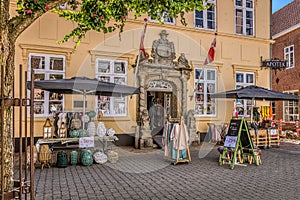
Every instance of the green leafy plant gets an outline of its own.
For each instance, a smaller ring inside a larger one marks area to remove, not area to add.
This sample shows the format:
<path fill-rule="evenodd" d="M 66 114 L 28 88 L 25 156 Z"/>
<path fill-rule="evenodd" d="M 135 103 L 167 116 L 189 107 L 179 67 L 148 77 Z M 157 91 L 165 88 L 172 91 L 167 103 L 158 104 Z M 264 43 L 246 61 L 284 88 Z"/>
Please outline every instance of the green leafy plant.
<path fill-rule="evenodd" d="M 100 32 L 101 31 L 105 33 L 112 32 L 118 29 L 122 32 L 129 13 L 134 13 L 134 18 L 138 18 L 143 14 L 147 14 L 153 18 L 161 22 L 159 15 L 161 13 L 167 12 L 171 18 L 178 18 L 180 15 L 180 20 L 182 24 L 186 25 L 184 14 L 193 11 L 196 9 L 201 10 L 205 8 L 203 5 L 203 0 L 197 1 L 175 0 L 113 0 L 72 0 L 66 1 L 67 5 L 67 9 L 61 9 L 58 5 L 59 2 L 63 3 L 63 1 L 45 0 L 17 0 L 18 10 L 19 15 L 32 16 L 40 12 L 45 12 L 49 9 L 68 20 L 74 21 L 78 25 L 69 34 L 65 35 L 63 39 L 59 41 L 59 43 L 66 42 L 71 38 L 75 39 L 76 45 L 77 46 L 88 31 L 93 30 Z M 56 6 L 53 6 L 53 2 L 57 2 Z"/>

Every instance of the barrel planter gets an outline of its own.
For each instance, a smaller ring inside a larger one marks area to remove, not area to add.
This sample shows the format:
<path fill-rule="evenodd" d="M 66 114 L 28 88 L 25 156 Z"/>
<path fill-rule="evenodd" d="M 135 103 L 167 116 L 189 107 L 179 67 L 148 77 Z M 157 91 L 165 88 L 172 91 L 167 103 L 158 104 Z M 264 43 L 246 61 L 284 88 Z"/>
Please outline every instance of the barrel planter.
<path fill-rule="evenodd" d="M 68 158 L 67 153 L 63 152 L 58 152 L 57 155 L 57 167 L 62 168 L 67 167 L 68 165 Z"/>
<path fill-rule="evenodd" d="M 82 165 L 87 166 L 89 166 L 93 164 L 93 157 L 91 151 L 86 149 L 82 149 L 80 154 L 80 158 Z"/>
<path fill-rule="evenodd" d="M 70 152 L 70 164 L 73 165 L 77 165 L 78 163 L 78 152 L 76 150 L 72 150 L 74 151 Z"/>

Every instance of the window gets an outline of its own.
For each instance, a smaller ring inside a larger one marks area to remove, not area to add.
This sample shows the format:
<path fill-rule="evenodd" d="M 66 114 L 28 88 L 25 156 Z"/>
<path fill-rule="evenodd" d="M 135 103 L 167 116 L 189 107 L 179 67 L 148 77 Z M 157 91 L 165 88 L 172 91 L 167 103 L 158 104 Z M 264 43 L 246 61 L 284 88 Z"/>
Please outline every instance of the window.
<path fill-rule="evenodd" d="M 44 54 L 29 54 L 29 73 L 33 67 L 34 71 L 34 80 L 42 80 L 57 79 L 61 79 L 65 77 L 65 57 L 63 56 Z M 39 89 L 34 89 L 34 112 L 35 116 L 48 116 L 54 112 L 59 111 L 58 112 L 63 110 L 63 95 L 46 91 Z M 29 75 L 29 81 L 31 76 Z"/>
<path fill-rule="evenodd" d="M 292 46 L 285 47 L 284 50 L 284 56 L 285 60 L 289 61 L 288 62 L 288 66 L 290 66 L 287 68 L 293 68 L 294 66 L 294 45 L 290 45 Z"/>
<path fill-rule="evenodd" d="M 102 80 L 100 81 L 110 82 L 118 84 L 127 84 L 127 62 L 125 61 L 119 60 L 97 59 L 96 62 L 96 75 L 97 79 Z M 125 97 L 114 97 L 102 96 L 98 96 L 97 99 L 97 104 L 98 108 L 97 109 L 102 112 L 103 116 L 126 116 L 127 112 L 126 113 L 127 107 L 127 102 Z"/>
<path fill-rule="evenodd" d="M 276 105 L 274 101 L 271 101 L 272 112 L 273 118 L 274 119 L 276 119 L 276 112 L 277 108 L 276 110 Z"/>
<path fill-rule="evenodd" d="M 299 108 L 298 101 L 283 101 L 283 115 L 284 121 L 292 121 L 299 120 L 299 113 L 298 106 Z M 298 91 L 286 91 L 283 93 L 286 93 L 296 95 L 298 96 Z"/>
<path fill-rule="evenodd" d="M 245 35 L 249 36 L 253 36 L 254 34 L 254 0 L 235 0 L 235 30 L 237 34 Z"/>
<path fill-rule="evenodd" d="M 216 28 L 216 16 L 215 18 L 216 12 L 216 4 L 215 0 L 208 0 L 207 2 L 203 2 L 203 3 L 204 6 L 208 6 L 208 9 L 202 10 L 201 11 L 195 10 L 194 14 L 195 22 L 195 27 L 198 28 L 213 30 L 217 29 Z"/>
<path fill-rule="evenodd" d="M 204 68 L 204 69 L 197 68 L 199 69 L 195 69 L 195 75 L 194 73 L 195 81 L 194 79 L 195 90 L 194 94 L 195 110 L 195 114 L 198 116 L 215 116 L 216 114 L 216 104 L 215 99 L 211 98 L 210 95 L 216 92 L 216 70 L 214 69 L 208 69 Z M 202 74 L 201 72 L 203 70 Z"/>
<path fill-rule="evenodd" d="M 237 89 L 251 85 L 254 85 L 254 73 L 244 72 L 237 72 L 236 75 L 236 89 Z M 255 103 L 251 101 L 253 100 L 237 99 L 236 105 L 237 111 L 239 116 L 248 117 L 250 117 L 251 111 L 251 106 Z"/>
<path fill-rule="evenodd" d="M 174 26 L 175 22 L 175 18 L 170 18 L 168 13 L 167 12 L 163 12 L 162 17 L 160 14 L 158 14 L 159 18 L 161 16 L 161 21 L 167 24 L 173 24 Z M 158 22 L 158 20 L 153 19 L 155 18 L 149 17 L 149 21 L 156 22 Z"/>

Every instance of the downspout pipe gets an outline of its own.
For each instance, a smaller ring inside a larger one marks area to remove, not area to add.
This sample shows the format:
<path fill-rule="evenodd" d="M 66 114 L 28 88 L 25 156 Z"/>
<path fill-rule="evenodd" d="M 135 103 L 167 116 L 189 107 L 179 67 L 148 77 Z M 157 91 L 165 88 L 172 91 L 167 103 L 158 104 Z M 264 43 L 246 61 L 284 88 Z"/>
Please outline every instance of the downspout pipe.
<path fill-rule="evenodd" d="M 272 0 L 270 0 L 270 41 L 272 38 L 272 26 L 273 28 L 272 21 Z M 270 88 L 272 91 L 272 68 L 270 68 Z M 270 59 L 272 59 L 272 42 L 270 45 Z"/>

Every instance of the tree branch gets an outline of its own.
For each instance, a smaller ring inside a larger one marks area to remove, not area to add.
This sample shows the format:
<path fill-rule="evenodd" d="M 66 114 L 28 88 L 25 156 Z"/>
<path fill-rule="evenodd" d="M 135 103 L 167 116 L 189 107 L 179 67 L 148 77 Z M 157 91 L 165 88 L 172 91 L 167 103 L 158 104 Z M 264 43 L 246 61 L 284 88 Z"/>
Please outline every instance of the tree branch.
<path fill-rule="evenodd" d="M 28 28 L 34 21 L 44 14 L 44 12 L 40 10 L 41 11 L 35 11 L 34 15 L 18 15 L 14 17 L 9 20 L 9 31 L 11 35 L 11 39 L 16 40 L 22 32 Z M 61 4 L 64 3 L 68 2 L 68 0 L 53 0 L 48 4 L 49 10 L 48 12 L 54 8 L 55 8 Z"/>

